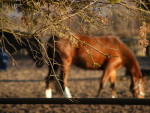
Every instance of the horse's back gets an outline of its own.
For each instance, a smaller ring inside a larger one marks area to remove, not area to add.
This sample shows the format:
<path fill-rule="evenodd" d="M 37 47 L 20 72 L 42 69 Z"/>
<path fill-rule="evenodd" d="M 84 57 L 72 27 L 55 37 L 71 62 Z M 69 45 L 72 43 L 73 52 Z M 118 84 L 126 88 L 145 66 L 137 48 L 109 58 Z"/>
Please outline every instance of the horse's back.
<path fill-rule="evenodd" d="M 75 45 L 70 42 L 69 39 L 61 38 L 60 38 L 56 36 L 51 37 L 48 42 L 50 43 L 48 50 L 49 57 L 53 58 L 54 50 L 55 48 L 55 60 L 58 61 L 58 59 L 65 60 L 67 61 L 68 59 L 73 61 L 72 63 L 80 67 L 85 68 L 94 69 L 98 69 L 100 65 L 101 66 L 103 67 L 109 62 L 114 62 L 116 61 L 120 66 L 124 59 L 123 60 L 123 56 L 127 53 L 121 51 L 124 51 L 124 48 L 128 50 L 129 51 L 125 45 L 120 41 L 118 37 L 114 36 L 91 36 L 75 35 L 75 39 L 77 39 Z M 96 64 L 95 66 L 92 64 Z"/>
<path fill-rule="evenodd" d="M 87 67 L 92 68 L 90 69 L 97 68 L 95 69 L 100 68 L 97 66 L 101 66 L 102 70 L 109 62 L 115 61 L 113 62 L 117 61 L 119 65 L 122 62 L 120 58 L 121 54 L 120 55 L 120 50 L 118 45 L 119 41 L 117 38 L 118 37 L 112 36 L 95 36 L 91 37 L 87 37 L 79 38 L 83 41 L 88 44 L 87 46 L 85 43 L 86 47 L 83 47 L 82 44 L 78 50 L 78 54 L 77 52 L 78 59 L 76 60 L 77 64 L 79 59 L 80 60 L 80 64 L 79 65 L 84 62 L 86 68 Z M 96 64 L 94 67 L 93 64 Z"/>

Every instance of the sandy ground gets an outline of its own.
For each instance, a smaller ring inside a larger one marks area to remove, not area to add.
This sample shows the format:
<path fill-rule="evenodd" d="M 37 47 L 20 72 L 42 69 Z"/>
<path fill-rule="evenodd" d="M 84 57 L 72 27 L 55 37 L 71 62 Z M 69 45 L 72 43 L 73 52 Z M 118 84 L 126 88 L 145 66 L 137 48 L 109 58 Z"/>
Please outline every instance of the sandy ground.
<path fill-rule="evenodd" d="M 39 68 L 34 67 L 34 64 L 31 59 L 26 58 L 24 59 L 20 59 L 16 60 L 17 65 L 13 66 L 12 67 L 12 63 L 6 72 L 0 72 L 0 98 L 44 98 L 45 96 L 45 86 L 44 79 L 47 74 L 48 70 L 47 66 L 45 65 L 41 68 L 37 69 Z M 35 105 L 27 105 L 25 104 L 21 105 L 15 104 L 11 104 L 7 105 L 1 104 L 0 107 L 0 113 L 86 113 L 139 113 L 150 113 L 150 106 L 136 105 L 130 105 L 132 106 L 126 105 L 123 106 L 119 105 L 91 105 L 93 104 L 87 105 L 65 105 L 53 104 L 45 105 L 41 104 Z M 99 80 L 95 80 L 95 78 L 99 78 L 103 72 L 99 71 L 95 71 L 83 70 L 74 66 L 72 66 L 69 75 L 69 80 L 68 84 L 73 97 L 86 98 L 94 98 L 97 92 L 98 88 Z M 117 85 L 116 88 L 117 90 L 118 98 L 132 98 L 132 95 L 129 90 L 130 80 L 131 79 L 127 76 L 121 76 L 119 75 L 124 75 L 124 68 L 123 68 L 118 71 Z M 145 87 L 146 98 L 150 98 L 150 76 L 146 76 L 145 78 L 146 88 Z M 101 94 L 101 97 L 111 97 L 111 90 L 108 83 L 105 87 Z M 57 93 L 55 89 L 53 87 L 53 97 L 58 98 L 62 98 L 63 96 L 61 94 Z"/>

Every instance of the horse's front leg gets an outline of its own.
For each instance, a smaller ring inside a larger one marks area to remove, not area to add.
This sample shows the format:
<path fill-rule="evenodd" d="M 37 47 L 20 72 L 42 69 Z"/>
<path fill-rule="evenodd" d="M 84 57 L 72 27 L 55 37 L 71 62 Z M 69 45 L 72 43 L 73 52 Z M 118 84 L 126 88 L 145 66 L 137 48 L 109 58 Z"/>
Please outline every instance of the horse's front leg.
<path fill-rule="evenodd" d="M 116 70 L 112 70 L 114 71 L 111 71 L 110 76 L 110 85 L 111 83 L 110 87 L 112 88 L 112 98 L 116 98 L 117 96 L 115 84 L 116 84 Z"/>
<path fill-rule="evenodd" d="M 102 90 L 107 81 L 109 77 L 109 71 L 108 70 L 104 70 L 101 80 L 100 80 L 98 92 L 96 97 L 99 97 Z"/>
<path fill-rule="evenodd" d="M 106 68 L 103 73 L 99 86 L 97 97 L 99 97 L 101 92 L 101 91 L 108 80 L 109 79 L 110 79 L 112 91 L 112 98 L 115 98 L 116 96 L 115 84 L 116 80 L 116 70 L 112 70 L 111 68 Z"/>

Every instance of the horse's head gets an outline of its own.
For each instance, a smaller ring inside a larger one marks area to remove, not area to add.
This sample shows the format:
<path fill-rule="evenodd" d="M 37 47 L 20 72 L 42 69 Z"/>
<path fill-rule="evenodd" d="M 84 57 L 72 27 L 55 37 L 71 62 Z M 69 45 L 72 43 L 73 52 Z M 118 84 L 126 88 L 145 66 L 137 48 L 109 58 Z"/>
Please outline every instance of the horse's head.
<path fill-rule="evenodd" d="M 145 97 L 144 88 L 144 78 L 142 77 L 140 78 L 134 81 L 136 82 L 132 83 L 131 84 L 130 88 L 134 97 L 139 98 L 144 98 Z"/>
<path fill-rule="evenodd" d="M 29 38 L 27 41 L 28 45 L 27 43 L 29 55 L 32 57 L 35 62 L 37 67 L 42 67 L 44 63 L 42 51 L 42 47 L 41 40 L 35 37 L 31 37 L 33 38 Z"/>

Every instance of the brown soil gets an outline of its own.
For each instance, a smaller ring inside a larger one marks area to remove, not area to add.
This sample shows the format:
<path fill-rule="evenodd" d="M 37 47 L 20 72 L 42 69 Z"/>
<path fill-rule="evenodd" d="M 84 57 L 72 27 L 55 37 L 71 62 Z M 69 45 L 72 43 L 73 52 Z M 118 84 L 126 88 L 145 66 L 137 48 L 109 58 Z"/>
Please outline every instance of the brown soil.
<path fill-rule="evenodd" d="M 0 98 L 44 98 L 45 96 L 45 86 L 44 79 L 47 74 L 48 70 L 47 66 L 45 65 L 41 68 L 36 68 L 31 60 L 32 59 L 20 59 L 15 61 L 18 63 L 14 66 L 10 65 L 10 66 L 6 72 L 0 72 Z M 15 105 L 10 104 L 6 105 L 2 104 L 0 106 L 0 113 L 62 113 L 81 113 L 85 112 L 90 113 L 150 113 L 150 106 L 138 105 L 123 105 L 125 106 L 117 105 L 80 105 L 74 104 L 76 105 L 63 105 L 55 104 L 45 105 L 41 104 L 35 105 L 30 105 L 22 104 L 24 105 L 13 104 Z M 98 88 L 98 80 L 92 79 L 90 78 L 97 78 L 101 76 L 102 72 L 96 71 L 83 70 L 78 68 L 74 66 L 72 66 L 70 71 L 69 78 L 69 87 L 73 97 L 88 98 L 94 98 L 97 92 Z M 130 91 L 129 92 L 130 78 L 127 76 L 118 76 L 116 89 L 117 89 L 118 98 L 132 98 L 132 95 Z M 146 88 L 145 87 L 146 98 L 150 98 L 150 76 L 146 76 L 145 78 Z M 105 87 L 101 94 L 101 97 L 111 97 L 111 90 L 109 87 L 109 82 Z M 54 88 L 53 89 L 53 97 L 58 98 L 64 97 L 63 96 L 56 92 Z M 118 75 L 124 75 L 124 68 L 123 68 L 118 71 Z M 10 81 L 5 81 L 8 80 Z"/>

